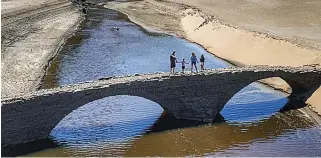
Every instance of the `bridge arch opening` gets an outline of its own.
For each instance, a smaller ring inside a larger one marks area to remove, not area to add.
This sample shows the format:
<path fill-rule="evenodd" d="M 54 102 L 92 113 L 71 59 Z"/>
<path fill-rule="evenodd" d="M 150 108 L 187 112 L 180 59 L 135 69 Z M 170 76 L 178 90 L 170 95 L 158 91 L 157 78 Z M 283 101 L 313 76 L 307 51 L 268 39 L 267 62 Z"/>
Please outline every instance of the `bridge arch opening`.
<path fill-rule="evenodd" d="M 271 78 L 267 78 L 252 82 L 242 87 L 238 88 L 239 90 L 230 95 L 229 99 L 222 110 L 221 113 L 225 120 L 233 122 L 256 121 L 269 118 L 272 115 L 279 111 L 288 104 L 289 100 L 288 97 L 292 93 L 292 89 L 286 81 L 279 77 L 273 77 Z M 272 81 L 276 84 L 273 86 L 279 87 L 280 91 L 261 83 Z"/>
<path fill-rule="evenodd" d="M 93 152 L 99 152 L 96 150 L 103 150 L 107 152 L 112 152 L 114 148 L 124 146 L 141 135 L 147 132 L 150 128 L 159 118 L 162 114 L 164 110 L 158 103 L 142 97 L 125 95 L 116 95 L 107 97 L 90 102 L 83 105 L 74 110 L 63 118 L 50 133 L 50 138 L 63 145 L 65 144 L 71 148 L 76 147 L 86 147 L 86 151 L 93 146 Z M 95 145 L 103 143 L 107 145 L 100 145 L 100 147 L 104 147 L 104 149 L 94 149 Z"/>

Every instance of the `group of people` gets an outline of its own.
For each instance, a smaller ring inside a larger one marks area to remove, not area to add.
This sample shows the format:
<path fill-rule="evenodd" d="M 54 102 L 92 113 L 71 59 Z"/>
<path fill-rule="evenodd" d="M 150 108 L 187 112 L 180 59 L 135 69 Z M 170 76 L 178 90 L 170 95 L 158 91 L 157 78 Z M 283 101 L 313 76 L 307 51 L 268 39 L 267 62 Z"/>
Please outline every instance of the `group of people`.
<path fill-rule="evenodd" d="M 185 64 L 189 64 L 190 63 L 186 62 L 184 58 L 179 62 L 178 60 L 177 62 L 177 57 L 175 56 L 175 52 L 174 50 L 170 56 L 170 71 L 171 73 L 175 73 L 176 62 L 177 63 L 181 63 L 182 73 L 184 73 L 185 69 Z M 197 74 L 198 70 L 197 72 L 197 67 L 196 63 L 199 63 L 200 60 L 201 71 L 205 70 L 204 69 L 204 65 L 205 59 L 203 53 L 201 56 L 199 62 L 194 52 L 192 52 L 192 54 L 189 61 L 190 61 L 191 65 L 191 72 L 193 72 L 193 65 L 195 68 Z"/>

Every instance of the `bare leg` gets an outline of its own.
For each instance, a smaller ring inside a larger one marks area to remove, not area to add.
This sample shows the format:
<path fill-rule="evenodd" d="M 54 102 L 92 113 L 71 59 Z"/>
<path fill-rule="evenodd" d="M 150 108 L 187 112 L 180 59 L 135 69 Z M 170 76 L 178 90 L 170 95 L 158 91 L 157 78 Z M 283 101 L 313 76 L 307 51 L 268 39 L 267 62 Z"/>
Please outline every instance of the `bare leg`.
<path fill-rule="evenodd" d="M 174 73 L 174 68 L 171 68 L 171 69 L 170 73 Z"/>

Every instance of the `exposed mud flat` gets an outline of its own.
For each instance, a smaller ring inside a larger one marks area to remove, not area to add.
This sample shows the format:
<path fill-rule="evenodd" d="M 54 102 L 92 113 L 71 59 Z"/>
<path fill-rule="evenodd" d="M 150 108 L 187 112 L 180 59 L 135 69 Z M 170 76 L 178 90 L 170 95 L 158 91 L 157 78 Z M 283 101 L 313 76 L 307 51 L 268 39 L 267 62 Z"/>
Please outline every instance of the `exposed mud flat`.
<path fill-rule="evenodd" d="M 1 42 L 1 77 L 2 81 L 1 94 L 1 98 L 11 97 L 23 94 L 23 93 L 37 90 L 45 73 L 48 63 L 56 54 L 59 48 L 67 37 L 73 33 L 82 19 L 81 13 L 79 12 L 79 8 L 67 0 L 56 0 L 52 1 L 44 0 L 10 0 L 1 2 Z"/>

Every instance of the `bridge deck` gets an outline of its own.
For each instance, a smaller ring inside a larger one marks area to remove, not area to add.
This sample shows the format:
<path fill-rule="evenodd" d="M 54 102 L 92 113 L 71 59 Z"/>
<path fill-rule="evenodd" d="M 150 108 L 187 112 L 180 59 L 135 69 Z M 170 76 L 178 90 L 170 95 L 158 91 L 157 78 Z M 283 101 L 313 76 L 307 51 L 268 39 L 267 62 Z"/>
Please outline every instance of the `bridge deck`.
<path fill-rule="evenodd" d="M 75 84 L 63 86 L 51 89 L 42 89 L 37 91 L 15 96 L 14 98 L 3 98 L 1 102 L 5 103 L 12 102 L 19 100 L 28 100 L 28 98 L 32 98 L 36 96 L 56 94 L 62 92 L 74 92 L 81 91 L 87 89 L 94 89 L 106 87 L 110 86 L 110 85 L 126 83 L 129 84 L 134 81 L 139 81 L 144 82 L 148 81 L 168 79 L 177 77 L 182 76 L 202 76 L 219 74 L 226 73 L 233 73 L 256 72 L 275 72 L 279 71 L 293 73 L 310 73 L 308 72 L 317 73 L 321 73 L 321 65 L 310 65 L 297 67 L 283 66 L 278 66 L 256 65 L 258 66 L 235 67 L 223 68 L 204 70 L 206 71 L 196 73 L 184 72 L 186 73 L 177 72 L 174 74 L 167 72 L 159 72 L 144 74 L 137 74 L 131 75 L 110 77 L 106 78 L 102 78 L 95 81 L 91 81 L 83 82 Z"/>

